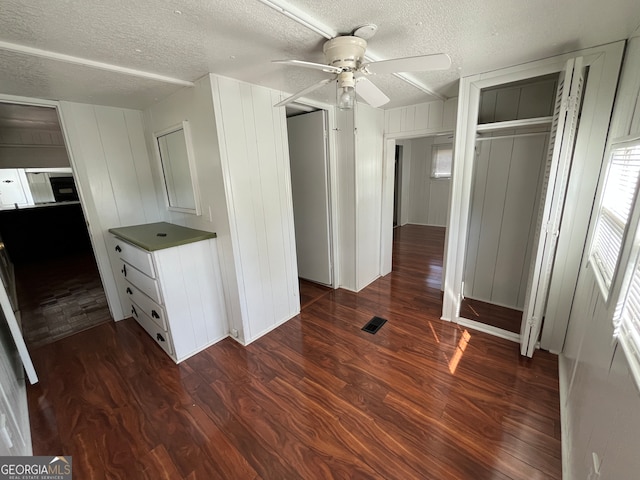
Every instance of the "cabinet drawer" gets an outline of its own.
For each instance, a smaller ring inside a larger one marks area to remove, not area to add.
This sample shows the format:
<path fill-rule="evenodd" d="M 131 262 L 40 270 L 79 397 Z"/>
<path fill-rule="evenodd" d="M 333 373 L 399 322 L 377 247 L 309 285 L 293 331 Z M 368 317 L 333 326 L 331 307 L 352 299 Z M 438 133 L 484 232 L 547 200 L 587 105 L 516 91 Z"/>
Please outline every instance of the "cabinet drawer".
<path fill-rule="evenodd" d="M 129 264 L 122 261 L 120 269 L 120 272 L 124 279 L 128 280 L 132 284 L 157 303 L 162 303 L 158 282 L 154 279 L 149 277 Z"/>
<path fill-rule="evenodd" d="M 158 326 L 151 317 L 147 316 L 144 312 L 139 309 L 132 303 L 130 303 L 132 316 L 147 332 L 154 340 L 157 344 L 161 346 L 166 353 L 173 357 L 173 349 L 172 340 L 170 334 Z"/>
<path fill-rule="evenodd" d="M 128 298 L 147 315 L 160 327 L 164 330 L 167 331 L 166 315 L 163 307 L 155 302 L 136 287 L 136 286 L 126 281 L 123 287 Z"/>
<path fill-rule="evenodd" d="M 152 278 L 156 278 L 156 276 L 151 253 L 123 241 L 116 237 L 113 237 L 113 252 L 120 257 L 120 258 Z"/>

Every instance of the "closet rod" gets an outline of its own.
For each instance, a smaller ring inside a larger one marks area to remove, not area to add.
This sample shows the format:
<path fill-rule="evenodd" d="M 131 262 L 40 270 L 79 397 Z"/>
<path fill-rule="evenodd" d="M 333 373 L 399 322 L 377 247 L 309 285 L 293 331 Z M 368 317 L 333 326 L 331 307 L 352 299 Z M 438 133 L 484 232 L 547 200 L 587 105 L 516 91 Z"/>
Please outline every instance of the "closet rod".
<path fill-rule="evenodd" d="M 527 133 L 516 134 L 504 135 L 488 137 L 483 137 L 477 136 L 476 141 L 492 140 L 501 139 L 521 137 L 537 136 L 542 135 L 548 135 L 551 131 L 543 131 L 539 132 Z"/>

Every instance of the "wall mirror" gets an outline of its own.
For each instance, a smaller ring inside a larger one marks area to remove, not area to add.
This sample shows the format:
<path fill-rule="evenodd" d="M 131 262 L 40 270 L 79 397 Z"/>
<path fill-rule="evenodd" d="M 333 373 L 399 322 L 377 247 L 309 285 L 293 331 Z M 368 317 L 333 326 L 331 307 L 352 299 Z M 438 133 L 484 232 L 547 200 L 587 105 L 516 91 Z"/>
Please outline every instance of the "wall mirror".
<path fill-rule="evenodd" d="M 159 132 L 154 133 L 161 170 L 166 202 L 169 210 L 200 215 L 199 193 L 197 186 L 197 178 L 188 121 L 184 121 L 179 124 Z"/>

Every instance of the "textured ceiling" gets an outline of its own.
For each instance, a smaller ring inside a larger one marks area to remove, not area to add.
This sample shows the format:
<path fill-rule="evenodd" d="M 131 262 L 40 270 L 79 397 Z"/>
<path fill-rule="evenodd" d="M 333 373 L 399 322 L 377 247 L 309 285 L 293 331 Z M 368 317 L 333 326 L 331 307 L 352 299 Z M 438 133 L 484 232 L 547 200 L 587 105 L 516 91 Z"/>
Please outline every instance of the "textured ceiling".
<path fill-rule="evenodd" d="M 322 72 L 271 64 L 269 60 L 291 58 L 322 62 L 323 37 L 256 0 L 179 0 L 159 2 L 155 0 L 3 0 L 0 4 L 0 42 L 8 42 L 189 81 L 193 81 L 210 72 L 293 93 L 323 78 Z M 640 7 L 637 0 L 532 0 L 526 1 L 500 0 L 432 0 L 428 2 L 370 0 L 332 1 L 296 0 L 288 3 L 335 32 L 348 33 L 356 26 L 370 22 L 379 25 L 378 33 L 369 41 L 369 51 L 382 59 L 442 52 L 450 53 L 454 65 L 449 71 L 411 74 L 413 78 L 442 96 L 456 96 L 456 80 L 461 76 L 487 71 L 578 49 L 628 38 L 640 22 Z M 144 108 L 181 87 L 158 81 L 6 51 L 0 48 L 0 93 L 136 108 Z M 371 78 L 392 100 L 385 108 L 427 101 L 433 98 L 390 74 Z M 330 84 L 310 96 L 316 100 L 334 102 L 335 92 Z"/>

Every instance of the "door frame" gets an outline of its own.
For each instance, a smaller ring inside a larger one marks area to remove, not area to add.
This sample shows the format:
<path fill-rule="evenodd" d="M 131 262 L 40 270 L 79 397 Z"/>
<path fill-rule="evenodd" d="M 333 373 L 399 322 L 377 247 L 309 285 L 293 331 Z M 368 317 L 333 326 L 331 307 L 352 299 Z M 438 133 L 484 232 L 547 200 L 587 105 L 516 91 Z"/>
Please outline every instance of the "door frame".
<path fill-rule="evenodd" d="M 393 228 L 394 200 L 395 180 L 395 150 L 397 140 L 407 140 L 427 137 L 447 135 L 455 135 L 455 131 L 450 128 L 437 128 L 435 129 L 429 129 L 415 130 L 408 133 L 402 132 L 384 135 L 383 144 L 383 167 L 382 190 L 381 221 L 381 243 L 380 266 L 380 275 L 384 276 L 392 272 Z M 446 266 L 447 253 L 445 249 L 443 260 L 443 279 Z M 451 202 L 451 195 L 450 193 L 448 211 L 450 216 Z M 445 235 L 445 245 L 447 244 L 448 226 Z"/>
<path fill-rule="evenodd" d="M 327 123 L 326 127 L 327 131 L 327 168 L 329 215 L 329 221 L 330 239 L 329 244 L 331 267 L 331 288 L 335 289 L 339 288 L 340 282 L 340 251 L 338 247 L 338 204 L 336 196 L 336 192 L 338 192 L 337 163 L 337 130 L 336 109 L 334 105 L 316 101 L 305 98 L 299 98 L 294 103 L 325 111 L 326 115 Z M 288 128 L 287 131 L 287 155 L 289 155 L 288 148 Z"/>
<path fill-rule="evenodd" d="M 449 266 L 445 273 L 445 286 L 442 319 L 465 325 L 501 337 L 520 342 L 520 335 L 508 335 L 503 331 L 460 317 L 471 195 L 476 133 L 481 89 L 563 71 L 567 59 L 579 56 L 584 56 L 584 65 L 590 67 L 583 103 L 581 124 L 578 131 L 574 155 L 584 161 L 572 166 L 568 195 L 578 195 L 581 185 L 594 186 L 594 194 L 605 144 L 610 115 L 597 114 L 612 108 L 619 69 L 625 42 L 621 41 L 482 74 L 461 78 L 460 85 L 454 151 L 454 162 L 451 191 L 451 203 L 446 250 Z M 556 258 L 543 330 L 541 346 L 555 353 L 561 352 L 576 284 L 579 265 L 588 227 L 589 214 L 585 215 L 573 208 L 569 213 L 565 210 L 562 218 L 568 220 L 561 230 L 558 242 L 558 252 L 563 251 L 564 258 L 560 256 Z M 593 196 L 587 192 L 586 197 L 593 201 Z M 557 293 L 564 289 L 563 296 Z"/>
<path fill-rule="evenodd" d="M 66 152 L 68 156 L 70 165 L 78 193 L 81 208 L 83 213 L 93 252 L 99 273 L 101 282 L 107 301 L 108 306 L 112 319 L 120 319 L 124 318 L 120 301 L 116 289 L 107 287 L 115 282 L 109 260 L 107 256 L 102 257 L 99 253 L 101 250 L 98 245 L 102 244 L 104 248 L 103 232 L 99 230 L 100 226 L 99 218 L 93 202 L 89 180 L 83 169 L 78 168 L 78 163 L 71 148 L 66 125 L 59 101 L 28 97 L 8 95 L 0 93 L 0 102 L 21 105 L 55 108 L 61 129 Z"/>

